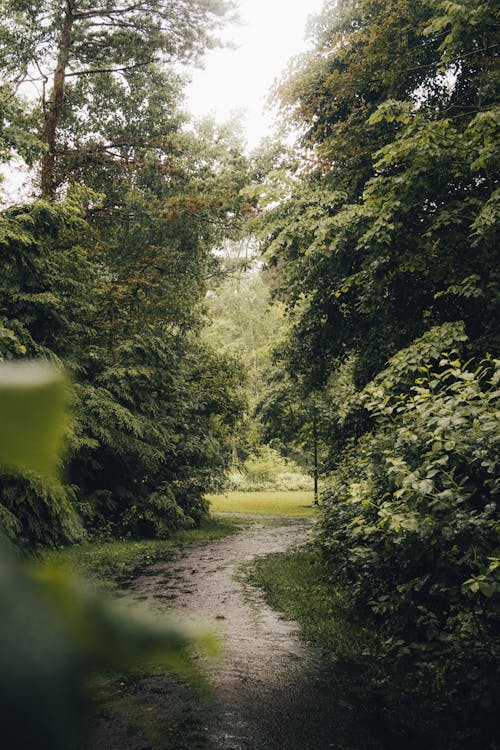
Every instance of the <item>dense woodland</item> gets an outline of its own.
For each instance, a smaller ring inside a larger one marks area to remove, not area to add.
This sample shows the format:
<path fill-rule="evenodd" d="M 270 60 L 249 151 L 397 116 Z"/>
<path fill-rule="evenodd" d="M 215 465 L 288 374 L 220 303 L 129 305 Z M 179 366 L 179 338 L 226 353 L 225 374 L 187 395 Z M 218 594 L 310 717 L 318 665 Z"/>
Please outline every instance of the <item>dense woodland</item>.
<path fill-rule="evenodd" d="M 277 91 L 283 113 L 300 127 L 302 151 L 278 162 L 257 190 L 268 207 L 260 230 L 268 263 L 276 268 L 281 279 L 277 294 L 287 307 L 292 325 L 267 402 L 266 417 L 272 431 L 287 423 L 283 407 L 289 387 L 309 398 L 316 411 L 326 477 L 319 542 L 336 582 L 349 590 L 356 615 L 378 632 L 370 649 L 377 682 L 399 687 L 397 712 L 404 724 L 418 695 L 418 726 L 438 726 L 445 737 L 450 728 L 485 726 L 497 710 L 499 589 L 498 504 L 499 253 L 495 231 L 498 215 L 498 10 L 493 2 L 367 2 L 329 3 L 313 25 L 315 52 L 295 61 Z M 485 746 L 486 740 L 463 734 L 459 747 Z"/>
<path fill-rule="evenodd" d="M 0 359 L 43 358 L 65 368 L 71 383 L 71 413 L 60 483 L 4 466 L 0 475 L 0 520 L 6 536 L 25 549 L 65 544 L 88 538 L 168 536 L 172 529 L 199 524 L 208 515 L 207 491 L 222 486 L 229 471 L 269 451 L 320 478 L 321 508 L 317 541 L 334 585 L 349 592 L 353 619 L 372 634 L 358 659 L 366 675 L 383 697 L 384 711 L 445 747 L 492 748 L 498 704 L 500 557 L 498 536 L 499 392 L 498 113 L 498 6 L 493 0 L 329 0 L 311 24 L 312 51 L 294 60 L 271 96 L 296 135 L 295 146 L 274 139 L 247 157 L 237 125 L 191 124 L 183 109 L 181 64 L 196 60 L 217 41 L 217 31 L 231 10 L 220 0 L 123 3 L 112 0 L 3 0 L 1 25 L 0 156 L 5 164 L 16 157 L 33 171 L 33 198 L 4 208 L 0 215 Z M 234 251 L 247 241 L 251 255 Z M 257 241 L 264 261 L 252 256 Z"/>
<path fill-rule="evenodd" d="M 3 85 L 3 137 L 5 157 L 18 153 L 38 173 L 35 200 L 3 211 L 1 296 L 2 356 L 44 357 L 62 363 L 73 379 L 73 421 L 64 469 L 65 482 L 55 497 L 37 476 L 2 476 L 3 522 L 8 534 L 29 545 L 53 544 L 80 539 L 83 529 L 114 534 L 160 535 L 177 526 L 198 523 L 208 510 L 203 495 L 225 466 L 227 438 L 242 409 L 240 365 L 230 357 L 222 358 L 200 338 L 207 282 L 219 271 L 211 250 L 240 229 L 242 204 L 238 194 L 245 183 L 247 167 L 237 132 L 205 123 L 196 130 L 188 129 L 182 109 L 181 75 L 175 64 L 196 58 L 212 41 L 225 7 L 218 3 L 141 3 L 126 10 L 120 3 L 6 3 L 3 67 L 12 82 Z M 15 94 L 34 79 L 41 94 L 35 102 L 25 101 Z"/>

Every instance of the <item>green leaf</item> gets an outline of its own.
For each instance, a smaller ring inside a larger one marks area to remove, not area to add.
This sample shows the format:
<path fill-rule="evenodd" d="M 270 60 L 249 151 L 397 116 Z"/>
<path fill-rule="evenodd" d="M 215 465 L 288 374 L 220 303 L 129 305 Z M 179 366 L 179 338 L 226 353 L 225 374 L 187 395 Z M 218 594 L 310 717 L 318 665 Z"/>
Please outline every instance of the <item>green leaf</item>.
<path fill-rule="evenodd" d="M 47 362 L 34 362 L 12 361 L 0 363 L 0 464 L 51 476 L 57 476 L 63 439 L 66 428 L 66 417 L 64 404 L 66 396 L 66 380 L 62 372 Z"/>

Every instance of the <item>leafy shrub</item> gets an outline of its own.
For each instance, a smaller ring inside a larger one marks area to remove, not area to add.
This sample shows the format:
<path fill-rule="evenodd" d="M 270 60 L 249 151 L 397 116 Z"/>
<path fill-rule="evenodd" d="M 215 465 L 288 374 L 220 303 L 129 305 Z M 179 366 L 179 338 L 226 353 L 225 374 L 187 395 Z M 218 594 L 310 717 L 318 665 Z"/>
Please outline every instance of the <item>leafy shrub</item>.
<path fill-rule="evenodd" d="M 132 531 L 134 536 L 138 538 L 167 538 L 174 529 L 184 528 L 194 525 L 193 519 L 186 515 L 176 501 L 173 491 L 169 487 L 164 485 L 155 492 L 151 493 L 145 502 L 138 504 L 133 504 L 125 516 L 124 523 L 125 527 Z"/>
<path fill-rule="evenodd" d="M 189 476 L 182 480 L 178 479 L 173 481 L 172 486 L 176 501 L 180 507 L 186 519 L 185 526 L 198 525 L 208 517 L 209 509 L 209 502 L 205 496 L 206 483 L 202 478 L 194 476 Z"/>
<path fill-rule="evenodd" d="M 421 725 L 439 724 L 444 735 L 452 736 L 458 726 L 459 746 L 484 747 L 486 730 L 498 710 L 499 642 L 500 561 L 498 512 L 500 425 L 498 406 L 500 362 L 488 358 L 478 365 L 462 362 L 454 352 L 430 358 L 429 341 L 443 332 L 438 329 L 392 359 L 387 369 L 363 390 L 357 405 L 367 410 L 374 429 L 349 446 L 324 495 L 321 544 L 336 579 L 347 585 L 359 613 L 373 620 L 381 635 L 376 650 L 369 655 L 378 663 L 378 680 L 398 688 L 400 718 L 408 722 L 408 704 L 421 710 L 420 718 L 409 717 Z M 413 356 L 420 346 L 428 357 L 417 367 Z"/>
<path fill-rule="evenodd" d="M 165 539 L 170 537 L 173 531 L 198 526 L 208 515 L 209 505 L 208 501 L 204 496 L 204 484 L 194 477 L 189 477 L 186 481 L 175 480 L 171 483 L 163 483 L 143 501 L 133 503 L 124 518 L 123 525 L 126 531 L 131 532 L 136 538 L 152 538 Z"/>
<path fill-rule="evenodd" d="M 75 510 L 75 498 L 73 489 L 56 481 L 30 473 L 8 473 L 4 470 L 0 476 L 0 526 L 9 538 L 26 547 L 33 548 L 44 546 L 54 547 L 60 544 L 80 541 L 85 534 Z"/>
<path fill-rule="evenodd" d="M 293 461 L 284 458 L 275 450 L 267 446 L 262 446 L 259 450 L 248 457 L 239 471 L 233 471 L 228 478 L 228 489 L 236 491 L 255 491 L 270 490 L 278 491 L 309 490 L 311 486 L 311 479 L 302 473 L 299 468 Z"/>

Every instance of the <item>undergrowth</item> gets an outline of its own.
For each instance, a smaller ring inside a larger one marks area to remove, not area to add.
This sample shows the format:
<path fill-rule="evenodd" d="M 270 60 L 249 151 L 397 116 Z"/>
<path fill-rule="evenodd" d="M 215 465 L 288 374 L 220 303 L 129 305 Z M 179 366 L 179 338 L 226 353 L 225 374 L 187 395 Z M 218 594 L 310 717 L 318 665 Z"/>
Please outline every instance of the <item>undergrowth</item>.
<path fill-rule="evenodd" d="M 274 608 L 282 612 L 285 618 L 299 622 L 302 636 L 307 640 L 323 648 L 332 660 L 355 662 L 361 651 L 370 636 L 368 631 L 355 622 L 349 610 L 348 596 L 330 583 L 328 572 L 318 553 L 312 546 L 300 550 L 282 553 L 276 553 L 255 559 L 247 569 L 247 579 L 250 583 L 263 589 L 268 603 Z"/>

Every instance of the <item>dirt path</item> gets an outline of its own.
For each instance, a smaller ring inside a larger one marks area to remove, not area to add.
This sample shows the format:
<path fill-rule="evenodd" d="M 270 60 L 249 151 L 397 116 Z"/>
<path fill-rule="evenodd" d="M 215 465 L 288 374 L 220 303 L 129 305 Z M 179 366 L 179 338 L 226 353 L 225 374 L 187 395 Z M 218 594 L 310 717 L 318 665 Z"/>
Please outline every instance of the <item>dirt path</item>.
<path fill-rule="evenodd" d="M 203 619 L 223 634 L 225 645 L 223 657 L 208 667 L 215 703 L 211 721 L 205 721 L 197 741 L 191 739 L 189 747 L 205 747 L 214 750 L 373 750 L 379 746 L 368 737 L 360 724 L 358 712 L 346 697 L 342 679 L 335 675 L 332 664 L 327 670 L 319 653 L 299 640 L 296 625 L 283 619 L 266 605 L 260 593 L 244 584 L 240 572 L 241 566 L 256 556 L 287 550 L 304 542 L 311 523 L 305 520 L 273 526 L 256 521 L 245 527 L 237 536 L 181 549 L 173 553 L 169 559 L 152 565 L 133 581 L 129 589 L 135 597 L 181 609 L 188 618 Z M 154 689 L 156 708 L 164 701 L 172 701 L 172 693 L 157 683 Z M 147 740 L 133 747 L 148 748 Z M 151 681 L 142 688 L 151 691 Z M 117 745 L 131 748 L 123 740 Z M 179 740 L 172 747 L 182 747 Z"/>

